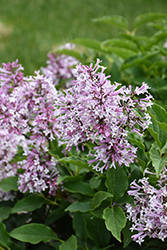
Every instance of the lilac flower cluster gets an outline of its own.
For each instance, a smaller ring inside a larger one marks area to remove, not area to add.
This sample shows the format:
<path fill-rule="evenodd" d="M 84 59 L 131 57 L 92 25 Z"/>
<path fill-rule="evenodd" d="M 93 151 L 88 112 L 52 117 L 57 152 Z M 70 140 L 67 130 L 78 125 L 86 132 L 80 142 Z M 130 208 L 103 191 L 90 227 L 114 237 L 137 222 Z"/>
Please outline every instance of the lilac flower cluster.
<path fill-rule="evenodd" d="M 28 190 L 31 192 L 41 192 L 47 189 L 49 194 L 54 195 L 57 188 L 56 181 L 58 177 L 58 172 L 56 168 L 56 163 L 48 157 L 45 157 L 50 141 L 54 139 L 56 119 L 57 114 L 54 106 L 57 98 L 57 92 L 51 80 L 46 77 L 39 74 L 39 72 L 36 72 L 36 76 L 24 77 L 22 72 L 23 68 L 17 62 L 3 64 L 3 68 L 0 68 L 0 91 L 1 95 L 0 116 L 0 130 L 5 128 L 5 136 L 10 138 L 9 142 L 12 151 L 12 142 L 17 147 L 16 141 L 21 139 L 19 138 L 24 138 L 24 142 L 27 147 L 23 146 L 24 152 L 27 158 L 21 165 L 25 172 L 19 176 L 19 182 L 18 182 L 20 191 L 24 192 Z M 7 173 L 2 163 L 0 164 L 4 172 Z M 4 150 L 7 150 L 7 145 L 8 144 L 4 144 Z M 2 160 L 3 162 L 6 156 L 2 156 Z M 35 175 L 40 177 L 35 179 Z M 36 149 L 36 153 L 34 153 L 34 148 Z M 18 145 L 21 145 L 20 140 Z M 14 172 L 16 175 L 17 169 Z M 10 152 L 8 152 L 8 153 L 10 157 Z M 29 188 L 25 188 L 26 185 Z M 15 143 L 13 140 L 14 137 Z M 5 178 L 5 174 L 3 178 Z"/>
<path fill-rule="evenodd" d="M 19 190 L 23 192 L 29 191 L 31 193 L 36 192 L 40 193 L 48 189 L 49 190 L 49 194 L 55 196 L 56 192 L 58 188 L 57 183 L 57 178 L 59 177 L 59 173 L 55 167 L 56 164 L 54 159 L 52 157 L 50 160 L 50 156 L 47 154 L 42 153 L 42 156 L 36 149 L 32 149 L 32 151 L 28 153 L 27 159 L 21 162 L 22 168 L 26 171 L 22 174 L 21 174 L 18 182 L 19 186 Z"/>
<path fill-rule="evenodd" d="M 126 204 L 127 218 L 132 221 L 132 227 L 129 229 L 133 232 L 134 230 L 138 232 L 132 236 L 132 239 L 141 245 L 142 242 L 144 242 L 145 237 L 148 236 L 151 238 L 157 238 L 163 241 L 167 236 L 167 189 L 166 185 L 167 177 L 167 170 L 165 166 L 163 171 L 160 175 L 160 177 L 157 183 L 157 186 L 155 187 L 149 184 L 149 179 L 145 177 L 138 181 L 139 184 L 136 183 L 136 180 L 133 181 L 130 186 L 132 188 L 128 192 L 128 194 L 134 197 L 135 207 L 130 204 Z"/>
<path fill-rule="evenodd" d="M 111 84 L 109 77 L 104 74 L 105 67 L 99 65 L 100 61 L 98 59 L 95 67 L 91 63 L 90 67 L 79 64 L 76 68 L 74 85 L 70 88 L 64 91 L 64 95 L 59 95 L 59 100 L 58 104 L 60 114 L 57 127 L 58 128 L 60 144 L 66 143 L 69 150 L 72 146 L 77 146 L 82 143 L 83 148 L 85 143 L 90 141 L 95 144 L 93 155 L 90 153 L 94 159 L 89 161 L 90 165 L 93 163 L 93 168 L 101 172 L 109 167 L 115 167 L 116 162 L 120 165 L 124 164 L 127 166 L 134 161 L 136 154 L 136 149 L 127 141 L 128 132 L 135 132 L 142 136 L 141 130 L 145 130 L 150 125 L 150 118 L 146 111 L 147 107 L 152 105 L 151 101 L 152 97 L 148 92 L 148 87 L 146 83 L 143 83 L 141 87 L 136 87 L 133 92 L 130 85 L 128 88 L 117 83 Z"/>
<path fill-rule="evenodd" d="M 59 84 L 61 80 L 67 80 L 65 83 L 65 87 L 67 88 L 73 85 L 74 73 L 74 66 L 76 66 L 79 62 L 76 58 L 72 56 L 68 56 L 64 54 L 56 53 L 52 53 L 48 54 L 48 56 L 49 60 L 47 62 L 47 67 L 45 68 L 42 67 L 41 70 L 44 75 L 48 76 L 52 79 L 53 83 L 55 86 Z M 64 49 L 73 50 L 74 48 L 74 44 L 73 44 L 68 43 L 64 46 L 59 49 Z"/>
<path fill-rule="evenodd" d="M 25 137 L 21 135 L 17 135 L 12 133 L 10 133 L 5 129 L 0 129 L 0 149 L 1 147 L 0 154 L 0 181 L 5 178 L 15 176 L 19 167 L 19 165 L 11 162 L 13 158 L 16 154 L 18 150 L 18 146 L 21 146 L 26 152 L 27 148 L 27 142 L 25 141 Z M 15 197 L 10 193 L 12 192 L 3 192 L 0 188 L 0 201 L 3 200 L 7 200 L 12 199 Z"/>

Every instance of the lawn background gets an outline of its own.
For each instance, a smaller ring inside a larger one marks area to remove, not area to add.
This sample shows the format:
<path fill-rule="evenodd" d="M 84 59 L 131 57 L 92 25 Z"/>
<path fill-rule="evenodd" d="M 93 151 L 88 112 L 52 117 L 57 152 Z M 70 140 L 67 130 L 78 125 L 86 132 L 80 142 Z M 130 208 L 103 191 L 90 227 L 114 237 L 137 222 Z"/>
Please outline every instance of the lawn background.
<path fill-rule="evenodd" d="M 81 0 L 4 0 L 0 0 L 0 65 L 4 62 L 12 61 L 18 58 L 20 63 L 24 66 L 26 74 L 33 74 L 33 72 L 41 67 L 46 65 L 47 55 L 48 52 L 62 44 L 69 42 L 74 38 L 81 37 L 86 37 L 96 39 L 102 41 L 109 38 L 119 36 L 119 30 L 114 27 L 107 25 L 92 22 L 92 19 L 106 15 L 121 15 L 128 19 L 130 28 L 131 30 L 133 27 L 133 20 L 137 15 L 148 12 L 158 12 L 167 13 L 167 0 Z M 151 29 L 149 26 L 143 30 L 140 30 L 141 34 L 143 32 L 151 35 Z"/>

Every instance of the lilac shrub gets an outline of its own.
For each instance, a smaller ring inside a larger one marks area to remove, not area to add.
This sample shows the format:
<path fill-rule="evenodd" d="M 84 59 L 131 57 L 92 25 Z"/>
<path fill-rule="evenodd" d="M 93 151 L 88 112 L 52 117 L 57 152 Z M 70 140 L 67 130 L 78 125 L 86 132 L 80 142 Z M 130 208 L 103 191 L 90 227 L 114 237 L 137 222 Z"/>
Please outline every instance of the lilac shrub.
<path fill-rule="evenodd" d="M 127 213 L 127 218 L 132 221 L 132 226 L 130 229 L 133 233 L 133 231 L 137 232 L 132 236 L 132 239 L 141 245 L 142 242 L 144 242 L 146 236 L 149 236 L 151 238 L 157 238 L 164 241 L 167 236 L 167 189 L 166 185 L 167 179 L 167 170 L 165 166 L 162 172 L 159 177 L 157 184 L 155 187 L 149 184 L 149 178 L 144 177 L 138 181 L 138 184 L 135 179 L 130 186 L 131 190 L 128 191 L 128 194 L 134 198 L 135 206 L 128 204 L 126 205 Z M 148 173 L 151 174 L 153 173 Z"/>
<path fill-rule="evenodd" d="M 111 84 L 109 77 L 104 74 L 105 67 L 100 66 L 100 60 L 97 60 L 95 67 L 91 63 L 90 67 L 79 64 L 76 68 L 75 75 L 76 79 L 73 86 L 63 92 L 64 94 L 60 94 L 58 103 L 60 115 L 58 119 L 58 128 L 60 145 L 61 144 L 65 143 L 69 150 L 74 146 L 81 144 L 84 149 L 84 143 L 91 141 L 94 145 L 95 143 L 93 155 L 90 151 L 89 156 L 94 158 L 88 162 L 93 165 L 93 168 L 101 172 L 109 167 L 116 167 L 115 163 L 117 162 L 120 167 L 123 163 L 127 166 L 134 161 L 136 154 L 136 148 L 129 143 L 127 137 L 129 132 L 133 132 L 142 135 L 142 131 L 148 127 L 150 123 L 150 116 L 146 113 L 146 109 L 152 105 L 151 101 L 152 97 L 148 92 L 149 87 L 144 81 L 141 87 L 136 87 L 133 92 L 131 86 L 127 88 L 118 83 Z"/>

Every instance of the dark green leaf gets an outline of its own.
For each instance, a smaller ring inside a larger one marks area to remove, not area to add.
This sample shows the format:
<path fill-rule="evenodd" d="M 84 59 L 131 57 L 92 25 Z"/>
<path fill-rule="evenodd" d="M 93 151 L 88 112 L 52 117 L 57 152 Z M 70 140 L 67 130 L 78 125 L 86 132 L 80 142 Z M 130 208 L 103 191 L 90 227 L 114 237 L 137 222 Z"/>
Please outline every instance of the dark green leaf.
<path fill-rule="evenodd" d="M 10 248 L 4 243 L 0 240 L 0 250 L 13 250 Z"/>
<path fill-rule="evenodd" d="M 76 202 L 72 204 L 65 209 L 65 211 L 75 212 L 79 211 L 84 213 L 87 212 L 92 209 L 91 204 L 91 202 L 89 201 L 87 202 Z"/>
<path fill-rule="evenodd" d="M 151 22 L 160 18 L 164 18 L 167 17 L 167 14 L 163 13 L 145 13 L 143 14 L 142 14 L 136 17 L 134 21 L 134 27 L 136 28 L 141 25 Z"/>
<path fill-rule="evenodd" d="M 56 221 L 65 215 L 64 207 L 59 207 L 57 208 L 48 214 L 47 219 L 46 217 L 45 224 L 48 225 L 49 225 Z"/>
<path fill-rule="evenodd" d="M 58 236 L 47 226 L 42 224 L 32 223 L 30 224 L 24 225 L 15 229 L 8 234 L 11 236 L 11 237 L 23 242 L 28 242 L 32 244 L 37 244 L 42 241 L 47 242 L 48 242 L 51 240 L 59 240 Z"/>
<path fill-rule="evenodd" d="M 130 221 L 127 221 L 126 225 L 123 229 L 122 232 L 124 237 L 123 244 L 124 249 L 125 248 L 129 245 L 132 240 L 131 236 L 134 234 L 130 231 L 130 228 L 132 224 Z"/>
<path fill-rule="evenodd" d="M 119 27 L 123 29 L 128 29 L 128 23 L 127 19 L 122 16 L 118 15 L 114 15 L 110 16 L 105 16 L 98 18 L 93 19 L 94 22 L 101 22 L 106 23 Z"/>
<path fill-rule="evenodd" d="M 113 246 L 114 248 L 114 244 L 110 245 L 107 245 L 109 246 L 102 248 L 97 247 L 97 246 L 94 247 L 90 250 L 111 250 L 112 248 Z"/>
<path fill-rule="evenodd" d="M 117 165 L 116 169 L 112 168 L 107 171 L 107 179 L 105 183 L 109 193 L 110 193 L 114 196 L 114 200 L 116 200 L 123 196 L 126 190 L 127 190 L 128 184 L 128 179 L 126 174 L 122 168 L 118 166 Z"/>
<path fill-rule="evenodd" d="M 113 196 L 112 194 L 104 191 L 99 191 L 96 193 L 95 194 L 93 198 L 93 202 L 92 205 L 93 209 L 97 209 L 95 208 L 99 207 L 103 200 L 106 200 L 108 198 L 112 198 Z"/>
<path fill-rule="evenodd" d="M 88 217 L 86 221 L 87 230 L 89 238 L 95 243 L 95 245 L 99 246 L 100 247 L 104 247 L 108 245 L 110 240 L 111 236 L 110 232 L 106 229 L 105 224 L 103 219 L 99 219 L 95 217 L 94 218 Z"/>
<path fill-rule="evenodd" d="M 36 209 L 40 208 L 46 201 L 43 197 L 36 195 L 31 195 L 27 197 L 20 200 L 16 203 L 12 209 L 12 213 L 20 213 L 25 211 L 27 212 L 34 211 Z"/>
<path fill-rule="evenodd" d="M 82 213 L 78 212 L 77 211 L 74 215 L 73 222 L 73 227 L 75 231 L 76 236 L 81 239 L 81 240 L 86 241 L 87 237 L 88 237 L 87 234 L 85 219 L 84 220 L 85 216 Z"/>
<path fill-rule="evenodd" d="M 3 178 L 0 182 L 0 188 L 5 192 L 7 192 L 12 190 L 17 191 L 18 189 L 17 183 L 18 179 L 18 177 L 16 176 L 12 176 L 14 177 L 8 177 L 4 179 Z"/>
<path fill-rule="evenodd" d="M 124 204 L 128 203 L 132 205 L 135 206 L 134 201 L 132 197 L 133 196 L 130 196 L 126 194 L 124 196 L 119 199 L 118 198 L 117 204 L 122 205 L 126 205 Z"/>
<path fill-rule="evenodd" d="M 1 245 L 5 247 L 6 247 L 6 249 L 10 250 L 10 238 L 7 231 L 6 230 L 5 225 L 1 223 L 0 224 L 0 245 Z"/>
<path fill-rule="evenodd" d="M 105 221 L 106 226 L 109 231 L 111 231 L 112 235 L 119 241 L 121 242 L 121 230 L 125 227 L 126 223 L 126 217 L 121 207 L 116 206 L 111 208 L 107 207 L 104 211 L 103 217 Z"/>
<path fill-rule="evenodd" d="M 76 181 L 74 182 L 70 182 L 64 183 L 64 187 L 70 192 L 74 193 L 78 193 L 90 196 L 93 196 L 94 192 L 94 190 L 86 183 L 82 181 Z"/>
<path fill-rule="evenodd" d="M 8 218 L 11 212 L 12 207 L 11 209 L 11 207 L 3 206 L 4 207 L 0 207 L 0 220 L 2 221 Z"/>
<path fill-rule="evenodd" d="M 64 242 L 59 246 L 59 250 L 77 250 L 77 240 L 76 236 L 72 235 L 68 240 Z"/>
<path fill-rule="evenodd" d="M 62 182 L 66 183 L 64 182 L 70 182 L 68 181 L 72 182 L 70 181 L 76 181 L 81 180 L 81 176 L 77 175 L 78 176 L 72 176 L 66 175 L 64 176 L 60 176 L 57 181 L 57 185 L 58 185 Z"/>

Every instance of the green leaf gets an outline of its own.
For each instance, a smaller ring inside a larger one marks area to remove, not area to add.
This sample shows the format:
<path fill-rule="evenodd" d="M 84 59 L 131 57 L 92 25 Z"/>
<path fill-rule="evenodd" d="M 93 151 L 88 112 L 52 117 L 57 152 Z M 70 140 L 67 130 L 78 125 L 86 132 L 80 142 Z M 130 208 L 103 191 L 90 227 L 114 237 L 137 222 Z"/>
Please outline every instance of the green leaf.
<path fill-rule="evenodd" d="M 167 155 L 162 156 L 159 148 L 157 143 L 155 141 L 152 145 L 152 146 L 149 152 L 151 160 L 152 160 L 152 165 L 154 166 L 156 173 L 157 177 L 159 177 L 159 175 L 161 172 L 163 168 L 167 162 Z"/>
<path fill-rule="evenodd" d="M 119 241 L 121 242 L 121 230 L 125 227 L 126 223 L 126 217 L 121 207 L 116 206 L 111 208 L 107 207 L 104 211 L 103 218 L 105 221 L 106 226 L 109 231 L 111 231 L 112 235 Z"/>
<path fill-rule="evenodd" d="M 122 16 L 118 15 L 113 15 L 111 16 L 105 16 L 98 18 L 93 19 L 93 22 L 101 22 L 110 24 L 121 28 L 124 29 L 128 30 L 128 20 Z"/>
<path fill-rule="evenodd" d="M 128 219 L 125 227 L 124 227 L 122 231 L 124 239 L 123 242 L 123 247 L 126 248 L 131 242 L 132 240 L 131 236 L 134 234 L 130 231 L 130 228 L 132 224 Z"/>
<path fill-rule="evenodd" d="M 165 39 L 166 41 L 167 33 L 167 32 L 163 31 L 159 31 L 157 32 L 150 38 L 150 42 L 147 47 L 147 49 L 149 49 L 154 45 L 158 45 L 159 42 Z M 159 50 L 159 47 L 156 48 Z"/>
<path fill-rule="evenodd" d="M 146 36 L 135 36 L 130 33 L 129 34 L 125 33 L 122 33 L 124 34 L 120 34 L 125 38 L 127 39 L 125 40 L 131 41 L 135 43 L 139 49 L 140 52 L 140 48 L 142 52 L 143 50 L 143 48 L 147 47 L 150 41 L 150 38 Z"/>
<path fill-rule="evenodd" d="M 83 56 L 82 58 L 81 54 L 74 50 L 64 49 L 58 49 L 60 50 L 55 50 L 51 52 L 54 53 L 64 54 L 68 56 L 74 57 L 80 61 L 83 61 Z"/>
<path fill-rule="evenodd" d="M 93 196 L 94 192 L 94 190 L 86 183 L 82 181 L 77 181 L 73 182 L 70 182 L 64 183 L 64 188 L 65 188 L 70 192 L 74 193 L 78 193 L 90 196 Z"/>
<path fill-rule="evenodd" d="M 106 190 L 114 196 L 114 200 L 116 200 L 123 196 L 128 187 L 128 179 L 126 173 L 124 171 L 122 167 L 117 166 L 116 169 L 112 168 L 107 171 L 107 179 L 105 183 L 106 186 L 108 190 Z"/>
<path fill-rule="evenodd" d="M 10 250 L 10 245 L 11 241 L 10 243 L 10 238 L 7 231 L 6 230 L 5 225 L 2 223 L 0 223 L 0 245 L 4 246 L 5 247 L 9 250 Z"/>
<path fill-rule="evenodd" d="M 144 151 L 145 151 L 145 147 L 143 143 L 142 142 L 130 137 L 129 139 L 131 142 L 131 143 L 136 145 Z"/>
<path fill-rule="evenodd" d="M 131 58 L 128 58 L 124 63 L 121 68 L 123 70 L 127 68 L 131 67 L 137 64 L 143 63 L 144 64 L 146 59 L 150 58 L 150 57 L 155 55 L 159 53 L 158 51 L 149 51 L 138 55 Z"/>
<path fill-rule="evenodd" d="M 27 156 L 23 155 L 24 151 L 22 148 L 23 147 L 18 146 L 18 150 L 16 154 L 12 160 L 10 162 L 11 164 L 15 163 L 19 161 L 21 161 L 27 158 L 25 157 Z"/>
<path fill-rule="evenodd" d="M 149 111 L 149 113 L 152 119 L 167 133 L 167 113 L 165 109 L 157 104 L 153 104 Z"/>
<path fill-rule="evenodd" d="M 64 242 L 59 246 L 59 250 L 77 250 L 77 240 L 76 236 L 72 235 L 68 240 Z"/>
<path fill-rule="evenodd" d="M 57 208 L 50 213 L 48 215 L 45 221 L 45 224 L 48 225 L 49 225 L 56 221 L 65 215 L 64 207 L 59 207 Z"/>
<path fill-rule="evenodd" d="M 88 236 L 87 237 L 86 223 L 84 218 L 86 217 L 82 214 L 83 213 L 77 212 L 74 214 L 73 223 L 73 227 L 75 231 L 76 236 L 81 239 L 81 240 L 86 241 L 86 240 Z"/>
<path fill-rule="evenodd" d="M 118 198 L 117 204 L 122 205 L 126 204 L 127 203 L 131 204 L 131 205 L 135 206 L 134 201 L 132 197 L 126 194 L 124 196 L 119 199 Z"/>
<path fill-rule="evenodd" d="M 30 224 L 24 225 L 15 229 L 8 234 L 11 236 L 11 237 L 23 242 L 28 242 L 32 244 L 37 244 L 42 241 L 47 242 L 48 242 L 51 240 L 59 240 L 58 236 L 53 232 L 51 228 L 42 224 L 32 223 Z"/>
<path fill-rule="evenodd" d="M 12 207 L 11 209 L 11 207 L 3 206 L 4 207 L 0 207 L 0 220 L 2 221 L 8 218 L 11 212 Z"/>
<path fill-rule="evenodd" d="M 98 41 L 93 39 L 87 38 L 77 38 L 75 39 L 74 39 L 70 42 L 84 46 L 88 48 L 89 48 L 103 52 L 105 51 L 102 49 L 101 42 Z"/>
<path fill-rule="evenodd" d="M 84 213 L 90 211 L 88 210 L 92 210 L 91 203 L 90 201 L 86 202 L 76 202 L 72 204 L 65 209 L 65 211 L 75 212 L 79 211 Z"/>
<path fill-rule="evenodd" d="M 16 203 L 12 209 L 12 213 L 20 213 L 25 211 L 27 212 L 34 211 L 36 209 L 40 208 L 46 201 L 43 197 L 36 195 L 31 195 L 27 197 L 20 200 Z"/>
<path fill-rule="evenodd" d="M 125 48 L 115 47 L 114 46 L 112 47 L 104 46 L 106 47 L 103 47 L 106 53 L 107 52 L 113 53 L 117 55 L 118 55 L 118 56 L 123 58 L 124 59 L 129 59 L 127 58 L 132 57 L 136 55 L 136 52 L 133 51 Z"/>
<path fill-rule="evenodd" d="M 163 13 L 145 13 L 143 14 L 142 14 L 136 17 L 134 21 L 134 27 L 136 28 L 142 25 L 156 20 L 160 18 L 164 18 L 167 17 L 167 14 Z"/>
<path fill-rule="evenodd" d="M 11 250 L 11 248 L 10 248 L 4 243 L 0 240 L 0 250 Z"/>
<path fill-rule="evenodd" d="M 81 180 L 81 176 L 78 175 L 74 176 L 64 175 L 66 176 L 60 176 L 57 181 L 57 185 L 58 185 L 62 182 L 65 182 L 63 183 L 70 181 L 76 181 Z"/>
<path fill-rule="evenodd" d="M 140 141 L 137 140 L 133 138 L 129 138 L 129 139 L 132 144 L 132 145 L 136 145 L 138 146 L 137 151 L 137 155 L 138 165 L 143 167 L 144 169 L 148 160 L 147 157 L 147 156 L 145 152 L 145 148 L 144 144 Z"/>
<path fill-rule="evenodd" d="M 103 219 L 95 218 L 97 217 L 91 218 L 93 217 L 89 217 L 85 218 L 86 222 L 86 226 L 88 235 L 90 239 L 94 242 L 96 246 L 103 247 L 107 246 L 109 244 L 111 237 L 111 235 L 109 231 L 107 230 Z"/>
<path fill-rule="evenodd" d="M 10 190 L 18 191 L 18 187 L 17 185 L 18 177 L 16 176 L 12 176 L 14 177 L 8 177 L 4 179 L 3 178 L 0 182 L 0 188 L 5 192 L 12 191 Z"/>
<path fill-rule="evenodd" d="M 99 207 L 103 200 L 106 200 L 108 198 L 112 198 L 113 196 L 112 194 L 104 191 L 99 191 L 96 193 L 95 194 L 93 198 L 93 202 L 92 205 L 93 209 L 97 209 L 95 208 Z"/>
<path fill-rule="evenodd" d="M 96 189 L 100 186 L 102 180 L 101 179 L 99 176 L 94 176 L 90 179 L 89 183 L 91 188 Z"/>
<path fill-rule="evenodd" d="M 111 245 L 106 246 L 108 247 L 100 248 L 96 246 L 91 249 L 92 250 L 111 250 L 113 246 L 114 247 L 116 245 L 113 244 Z"/>
<path fill-rule="evenodd" d="M 88 165 L 87 160 L 76 156 L 72 156 L 70 157 L 64 157 L 60 159 L 58 159 L 58 162 L 65 163 L 73 164 L 74 165 L 82 168 L 86 168 L 90 169 L 89 164 Z"/>
<path fill-rule="evenodd" d="M 102 46 L 113 46 L 121 48 L 123 48 L 134 51 L 134 52 L 138 52 L 138 48 L 136 44 L 137 43 L 135 43 L 132 41 L 125 39 L 113 38 L 102 42 Z"/>

